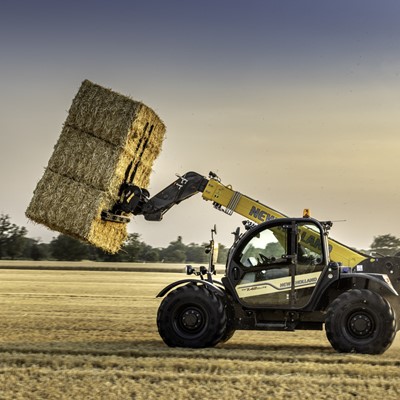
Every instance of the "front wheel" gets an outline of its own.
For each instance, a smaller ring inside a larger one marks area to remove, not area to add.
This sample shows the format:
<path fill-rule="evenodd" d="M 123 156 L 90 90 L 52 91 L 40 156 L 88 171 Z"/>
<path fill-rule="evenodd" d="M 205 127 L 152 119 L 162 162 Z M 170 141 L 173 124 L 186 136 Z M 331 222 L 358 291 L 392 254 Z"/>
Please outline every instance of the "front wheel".
<path fill-rule="evenodd" d="M 215 346 L 223 337 L 226 330 L 227 321 L 227 317 L 224 304 L 221 298 L 202 285 L 189 284 L 178 288 L 171 292 L 162 301 L 158 310 L 157 319 L 157 324 L 160 336 L 167 345 L 173 347 L 184 347 L 199 348 Z"/>
<path fill-rule="evenodd" d="M 325 323 L 326 335 L 333 348 L 339 352 L 351 352 L 373 354 L 380 354 L 390 347 L 396 335 L 396 318 L 393 310 L 387 300 L 380 295 L 369 290 L 361 289 L 354 289 L 346 292 L 337 297 L 332 303 L 328 309 Z"/>

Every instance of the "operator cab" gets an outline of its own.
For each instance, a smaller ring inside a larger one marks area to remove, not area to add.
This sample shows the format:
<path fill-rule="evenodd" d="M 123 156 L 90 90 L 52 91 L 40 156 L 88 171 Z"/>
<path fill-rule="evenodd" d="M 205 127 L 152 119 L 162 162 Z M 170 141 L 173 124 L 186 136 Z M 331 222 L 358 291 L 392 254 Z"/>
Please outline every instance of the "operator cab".
<path fill-rule="evenodd" d="M 242 305 L 250 307 L 303 308 L 309 301 L 324 269 L 328 264 L 328 251 L 326 247 L 326 232 L 322 223 L 310 218 L 286 218 L 267 222 L 252 228 L 237 242 L 228 262 L 229 268 L 227 272 L 227 277 L 234 287 L 238 299 Z"/>

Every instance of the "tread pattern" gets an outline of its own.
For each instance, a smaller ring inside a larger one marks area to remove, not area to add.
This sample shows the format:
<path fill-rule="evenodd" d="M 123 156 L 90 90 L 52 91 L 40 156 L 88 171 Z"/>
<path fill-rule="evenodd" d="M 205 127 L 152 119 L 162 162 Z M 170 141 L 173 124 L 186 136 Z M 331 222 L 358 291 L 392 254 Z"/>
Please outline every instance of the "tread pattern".
<path fill-rule="evenodd" d="M 191 284 L 179 287 L 168 294 L 163 300 L 158 310 L 157 317 L 157 324 L 160 336 L 167 345 L 173 347 L 190 347 L 194 348 L 211 347 L 215 346 L 222 338 L 226 330 L 227 322 L 227 316 L 224 301 L 212 291 L 203 285 Z M 196 330 L 192 333 L 181 328 L 180 319 L 184 309 L 190 309 L 191 307 L 199 310 L 203 316 L 202 320 L 201 329 Z"/>
<path fill-rule="evenodd" d="M 395 314 L 391 306 L 386 299 L 377 293 L 364 289 L 354 289 L 343 293 L 333 301 L 327 311 L 327 317 L 325 323 L 325 328 L 327 337 L 333 348 L 339 352 L 353 352 L 371 354 L 380 354 L 390 347 L 396 335 L 397 327 Z M 358 312 L 366 314 L 370 318 L 373 323 L 373 328 L 370 334 L 358 337 L 353 333 L 349 327 L 351 316 Z"/>

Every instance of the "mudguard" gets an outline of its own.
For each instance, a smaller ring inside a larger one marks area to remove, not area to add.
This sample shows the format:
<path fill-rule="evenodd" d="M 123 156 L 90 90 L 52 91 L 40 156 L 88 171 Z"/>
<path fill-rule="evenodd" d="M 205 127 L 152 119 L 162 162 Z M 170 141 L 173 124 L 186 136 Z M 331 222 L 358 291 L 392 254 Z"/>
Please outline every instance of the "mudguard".
<path fill-rule="evenodd" d="M 225 296 L 225 291 L 220 287 L 223 287 L 223 284 L 221 282 L 215 281 L 212 283 L 208 281 L 191 278 L 187 278 L 189 279 L 185 279 L 174 282 L 170 284 L 160 291 L 156 297 L 162 297 L 164 296 L 173 289 L 178 286 L 180 286 L 187 283 L 192 283 L 205 285 L 216 293 Z"/>
<path fill-rule="evenodd" d="M 352 272 L 349 268 L 346 272 L 337 270 L 334 277 L 330 278 L 329 274 L 334 275 L 328 272 L 319 286 L 317 283 L 317 288 L 315 294 L 311 299 L 310 303 L 304 308 L 311 311 L 318 309 L 318 306 L 327 292 L 332 288 L 334 289 L 339 287 L 341 282 L 343 283 L 348 282 L 351 284 L 355 282 L 364 282 L 363 288 L 367 288 L 366 283 L 371 282 L 379 285 L 387 291 L 389 295 L 394 297 L 400 300 L 399 294 L 386 274 L 374 273 Z M 352 289 L 352 284 L 351 286 L 347 289 Z"/>
<path fill-rule="evenodd" d="M 372 273 L 343 273 L 345 274 L 341 274 L 340 279 L 352 278 L 359 279 L 361 278 L 367 280 L 372 281 L 378 283 L 389 291 L 390 293 L 396 295 L 394 296 L 399 296 L 399 294 L 393 286 L 390 279 L 389 278 L 386 274 Z"/>

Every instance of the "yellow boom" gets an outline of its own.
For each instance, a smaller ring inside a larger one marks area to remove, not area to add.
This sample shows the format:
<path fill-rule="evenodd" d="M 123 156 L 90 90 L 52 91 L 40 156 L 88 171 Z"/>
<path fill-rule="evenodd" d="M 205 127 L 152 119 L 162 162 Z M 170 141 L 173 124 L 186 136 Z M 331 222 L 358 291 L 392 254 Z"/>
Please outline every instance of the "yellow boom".
<path fill-rule="evenodd" d="M 285 215 L 272 208 L 265 205 L 238 192 L 233 190 L 231 186 L 225 186 L 218 180 L 214 179 L 210 179 L 202 194 L 203 199 L 214 202 L 217 208 L 225 207 L 223 211 L 229 214 L 237 213 L 258 224 L 272 219 L 287 217 Z M 330 259 L 336 262 L 340 262 L 344 265 L 352 267 L 359 264 L 369 256 L 340 243 L 333 239 L 329 238 L 328 243 L 330 251 Z"/>

